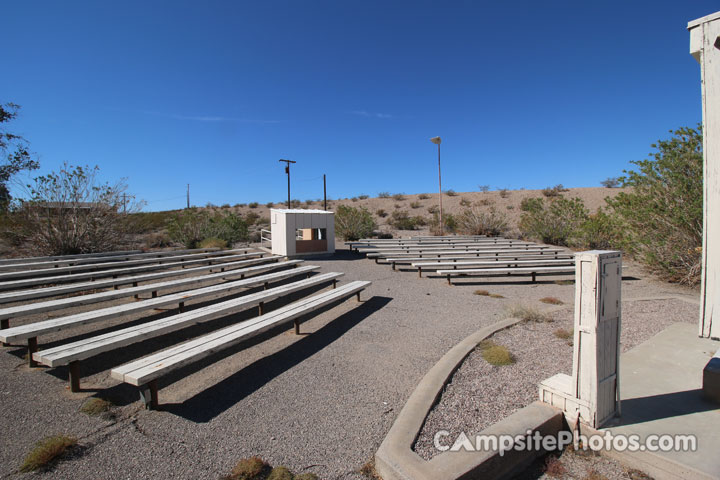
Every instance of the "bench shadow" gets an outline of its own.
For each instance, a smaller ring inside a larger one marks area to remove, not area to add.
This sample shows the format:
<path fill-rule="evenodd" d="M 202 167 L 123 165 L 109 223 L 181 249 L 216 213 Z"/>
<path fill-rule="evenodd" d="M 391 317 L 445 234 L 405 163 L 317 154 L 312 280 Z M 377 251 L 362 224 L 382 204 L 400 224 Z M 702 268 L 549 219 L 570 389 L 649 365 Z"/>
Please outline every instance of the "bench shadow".
<path fill-rule="evenodd" d="M 631 398 L 622 400 L 622 416 L 616 419 L 611 426 L 620 426 L 638 424 L 666 418 L 671 418 L 720 409 L 719 406 L 704 399 L 702 389 L 693 389 L 684 391 L 674 392 L 644 397 Z"/>
<path fill-rule="evenodd" d="M 256 361 L 218 383 L 181 403 L 160 404 L 159 409 L 198 423 L 206 423 L 233 406 L 281 374 L 305 360 L 332 343 L 362 321 L 389 303 L 392 299 L 388 297 L 374 296 L 355 308 L 339 316 L 311 334 L 305 336 L 300 340 L 270 355 Z M 248 343 L 242 343 L 167 376 L 164 385 L 184 378 L 190 373 L 200 370 L 208 365 L 248 347 Z M 257 338 L 253 344 L 278 334 L 278 329 L 287 329 L 287 325 L 272 330 Z M 308 315 L 315 316 L 338 305 L 334 303 L 321 310 Z"/>
<path fill-rule="evenodd" d="M 530 280 L 513 280 L 506 277 L 505 276 L 504 281 L 497 281 L 489 280 L 479 281 L 481 280 L 458 282 L 454 277 L 453 282 L 453 286 L 479 286 L 500 285 L 498 286 L 507 285 L 540 285 L 555 284 L 557 280 L 541 280 L 539 279 L 534 282 Z M 426 277 L 429 279 L 446 281 L 446 277 L 439 277 Z"/>

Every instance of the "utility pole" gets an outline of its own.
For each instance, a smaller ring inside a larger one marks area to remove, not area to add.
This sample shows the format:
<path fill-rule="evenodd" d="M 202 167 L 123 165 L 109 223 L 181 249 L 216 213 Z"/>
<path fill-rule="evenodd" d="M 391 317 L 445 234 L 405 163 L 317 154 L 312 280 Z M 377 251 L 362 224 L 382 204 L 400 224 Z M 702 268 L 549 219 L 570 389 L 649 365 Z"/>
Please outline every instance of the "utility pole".
<path fill-rule="evenodd" d="M 123 214 L 127 214 L 126 207 L 127 196 L 124 192 L 123 195 Z"/>
<path fill-rule="evenodd" d="M 186 196 L 187 202 L 187 209 L 191 208 L 190 207 L 190 184 L 187 184 L 187 192 Z"/>
<path fill-rule="evenodd" d="M 327 204 L 326 185 L 326 176 L 327 175 L 323 174 L 323 181 L 324 199 L 324 210 L 327 211 Z"/>
<path fill-rule="evenodd" d="M 443 213 L 442 198 L 441 173 L 440 164 L 440 150 L 441 138 L 438 136 L 430 139 L 432 143 L 436 144 L 438 147 L 438 168 L 439 190 L 439 210 L 440 236 L 444 235 Z"/>
<path fill-rule="evenodd" d="M 287 208 L 290 209 L 291 207 L 290 183 L 290 164 L 292 163 L 293 164 L 298 162 L 294 161 L 293 161 L 285 159 L 280 159 L 279 162 L 284 162 L 286 163 L 285 172 L 287 175 L 288 189 L 288 193 Z"/>

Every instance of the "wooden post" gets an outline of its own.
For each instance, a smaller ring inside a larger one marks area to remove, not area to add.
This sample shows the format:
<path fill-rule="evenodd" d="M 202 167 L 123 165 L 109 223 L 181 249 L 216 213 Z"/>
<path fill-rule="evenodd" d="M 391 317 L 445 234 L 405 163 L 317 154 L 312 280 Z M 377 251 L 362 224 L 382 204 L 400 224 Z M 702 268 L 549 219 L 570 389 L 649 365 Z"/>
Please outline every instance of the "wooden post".
<path fill-rule="evenodd" d="M 38 349 L 37 344 L 37 337 L 33 337 L 27 339 L 28 345 L 28 366 L 32 368 L 37 367 L 37 363 L 33 360 L 33 353 L 37 352 Z"/>
<path fill-rule="evenodd" d="M 141 400 L 143 401 L 146 409 L 156 409 L 158 405 L 158 392 L 156 380 L 151 380 L 148 384 L 140 386 L 139 388 Z"/>
<path fill-rule="evenodd" d="M 712 14 L 693 21 L 688 24 L 690 35 L 690 53 L 700 63 L 703 122 L 703 173 L 704 177 L 703 190 L 703 220 L 702 265 L 700 299 L 699 336 L 720 339 L 720 261 L 720 35 L 720 11 Z"/>
<path fill-rule="evenodd" d="M 79 361 L 73 361 L 68 364 L 68 372 L 69 377 L 70 391 L 75 393 L 80 391 L 80 366 Z"/>
<path fill-rule="evenodd" d="M 300 324 L 298 319 L 296 319 L 295 318 L 294 323 L 295 334 L 298 335 L 300 334 Z"/>
<path fill-rule="evenodd" d="M 573 375 L 558 374 L 540 383 L 540 399 L 563 410 L 569 422 L 579 420 L 595 428 L 599 428 L 609 420 L 620 413 L 619 374 L 619 345 L 621 326 L 621 283 L 622 261 L 621 253 L 613 251 L 590 251 L 576 253 L 576 297 L 575 301 Z"/>

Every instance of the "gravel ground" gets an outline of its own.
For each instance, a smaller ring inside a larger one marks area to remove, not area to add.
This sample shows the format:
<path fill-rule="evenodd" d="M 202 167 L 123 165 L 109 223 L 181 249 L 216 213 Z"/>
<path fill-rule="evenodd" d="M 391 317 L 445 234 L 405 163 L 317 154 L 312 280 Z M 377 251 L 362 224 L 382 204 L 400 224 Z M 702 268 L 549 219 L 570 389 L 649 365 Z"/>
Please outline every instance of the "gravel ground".
<path fill-rule="evenodd" d="M 371 459 L 405 401 L 427 371 L 455 344 L 480 328 L 504 318 L 507 306 L 515 303 L 538 304 L 540 298 L 553 295 L 571 305 L 574 293 L 573 285 L 557 285 L 551 276 L 536 284 L 501 279 L 478 283 L 505 299 L 473 295 L 477 282 L 448 287 L 442 279 L 418 279 L 414 273 L 397 272 L 341 249 L 334 257 L 306 262 L 320 266 L 323 272 L 340 271 L 346 274 L 342 281 L 373 280 L 360 305 L 352 299 L 304 322 L 300 337 L 285 328 L 186 368 L 160 382 L 161 411 L 143 411 L 134 388 L 110 379 L 109 368 L 253 314 L 240 315 L 204 324 L 96 357 L 85 365 L 82 394 L 67 391 L 67 369 L 28 369 L 22 359 L 23 349 L 11 346 L 0 350 L 0 432 L 0 478 L 42 478 L 56 479 L 137 478 L 176 479 L 216 478 L 229 471 L 240 458 L 258 455 L 275 465 L 284 465 L 297 472 L 312 472 L 324 479 L 363 479 L 357 471 Z M 34 443 L 45 436 L 60 433 L 78 437 L 80 446 L 73 457 L 40 474 L 19 474 L 16 470 Z M 78 410 L 88 396 L 106 397 L 116 403 L 113 420 L 89 417 Z M 41 338 L 41 348 L 120 326 L 117 320 Z M 631 279 L 626 287 L 637 297 L 655 295 L 678 288 Z M 655 311 L 667 316 L 668 306 L 656 307 L 650 301 L 624 304 L 626 321 L 633 307 L 650 318 Z M 560 311 L 556 323 L 521 326 L 554 343 L 553 330 L 571 317 L 564 321 Z M 513 351 L 521 352 L 522 338 L 516 338 L 517 349 L 510 342 L 515 330 L 502 331 Z M 508 382 L 518 393 L 504 393 L 509 399 L 521 394 L 524 380 Z M 560 370 L 557 357 L 547 367 L 552 374 Z M 484 418 L 487 403 L 477 402 L 481 411 L 472 417 Z M 547 377 L 540 365 L 532 370 L 541 379 Z M 97 308 L 99 305 L 70 309 L 66 313 Z M 638 327 L 639 336 L 648 334 L 650 327 Z M 560 342 L 558 347 L 569 354 L 572 348 Z M 505 415 L 495 407 L 489 407 L 490 414 Z M 488 385 L 505 383 L 497 376 Z M 154 312 L 154 318 L 173 312 Z M 514 407 L 524 405 L 519 395 Z M 687 308 L 695 316 L 697 307 Z M 533 348 L 542 349 L 545 341 Z"/>
<path fill-rule="evenodd" d="M 449 430 L 451 440 L 463 431 L 470 437 L 536 400 L 538 395 L 537 386 L 539 382 L 557 373 L 572 374 L 572 340 L 561 339 L 555 334 L 559 330 L 573 331 L 573 311 L 572 300 L 567 300 L 568 305 L 552 313 L 552 321 L 543 323 L 522 323 L 492 335 L 491 341 L 509 348 L 517 362 L 508 366 L 492 366 L 483 359 L 479 348 L 472 352 L 455 373 L 436 406 L 429 415 L 414 448 L 426 460 L 440 453 L 433 445 L 434 433 L 440 430 Z M 697 323 L 698 304 L 676 299 L 648 299 L 659 285 L 653 282 L 629 279 L 623 282 L 623 312 L 621 340 L 621 351 L 625 352 L 655 335 L 674 322 Z M 607 458 L 573 452 L 564 455 L 558 460 L 566 478 L 583 478 L 592 470 L 609 478 L 629 478 L 625 468 Z M 672 285 L 662 285 L 668 294 L 692 298 L 692 292 Z M 542 464 L 533 466 L 522 478 L 546 478 Z M 637 278 L 642 274 L 638 268 L 632 265 L 624 273 L 625 278 Z M 541 302 L 533 306 L 542 307 Z"/>

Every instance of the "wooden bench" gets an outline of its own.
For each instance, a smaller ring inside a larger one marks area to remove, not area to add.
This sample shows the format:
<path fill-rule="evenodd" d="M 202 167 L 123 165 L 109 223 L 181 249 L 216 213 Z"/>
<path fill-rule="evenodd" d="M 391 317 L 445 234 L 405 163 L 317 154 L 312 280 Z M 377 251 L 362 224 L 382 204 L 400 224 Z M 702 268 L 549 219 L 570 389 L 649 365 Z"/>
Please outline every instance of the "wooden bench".
<path fill-rule="evenodd" d="M 39 258 L 35 261 L 28 259 L 29 261 L 14 263 L 13 262 L 0 264 L 0 270 L 27 269 L 33 269 L 45 267 L 53 267 L 61 265 L 72 266 L 108 262 L 117 262 L 150 258 L 159 258 L 171 256 L 176 256 L 188 254 L 200 254 L 210 252 L 217 252 L 221 250 L 216 247 L 211 248 L 160 251 L 144 253 L 140 251 L 136 251 L 133 253 L 119 253 L 115 255 L 60 259 L 50 259 L 50 260 Z M 250 250 L 246 247 L 245 249 L 225 250 L 224 252 L 246 250 Z"/>
<path fill-rule="evenodd" d="M 304 261 L 302 260 L 292 260 L 290 261 L 238 269 L 225 272 L 203 275 L 127 288 L 119 290 L 112 290 L 95 293 L 9 307 L 0 309 L 0 331 L 9 328 L 10 319 L 82 305 L 87 305 L 95 303 L 133 296 L 137 299 L 140 294 L 150 292 L 153 297 L 157 296 L 160 291 L 169 289 L 188 288 L 198 284 L 218 282 L 235 278 L 243 278 L 247 275 L 251 275 L 286 267 L 295 267 Z"/>
<path fill-rule="evenodd" d="M 16 291 L 0 292 L 0 304 L 43 298 L 54 297 L 79 292 L 119 286 L 131 284 L 136 287 L 139 282 L 150 282 L 158 279 L 192 275 L 204 272 L 211 272 L 219 270 L 221 272 L 236 272 L 248 266 L 276 262 L 284 257 L 278 256 L 272 256 L 266 257 L 262 256 L 253 259 L 182 269 L 132 276 L 63 285 Z"/>
<path fill-rule="evenodd" d="M 142 250 L 127 250 L 125 251 L 116 251 L 101 253 L 78 254 L 74 255 L 49 256 L 12 258 L 0 259 L 0 266 L 23 263 L 30 263 L 40 261 L 57 261 L 69 259 L 74 259 L 98 257 L 112 257 L 117 255 L 138 254 L 144 253 Z"/>
<path fill-rule="evenodd" d="M 399 253 L 408 252 L 416 252 L 442 250 L 451 250 L 455 251 L 470 250 L 489 250 L 501 248 L 515 248 L 519 249 L 526 248 L 542 248 L 542 246 L 534 243 L 499 243 L 490 245 L 468 244 L 459 244 L 437 245 L 424 246 L 380 247 L 375 246 L 371 247 L 359 248 L 357 252 L 366 254 L 380 252 L 395 252 Z"/>
<path fill-rule="evenodd" d="M 169 373 L 278 326 L 294 321 L 297 334 L 299 327 L 299 318 L 326 306 L 345 299 L 356 294 L 359 302 L 361 291 L 372 283 L 368 281 L 354 281 L 332 290 L 311 296 L 255 318 L 219 330 L 115 368 L 111 370 L 111 376 L 116 379 L 139 387 L 141 397 L 147 408 L 155 408 L 158 404 L 158 396 L 157 379 Z"/>
<path fill-rule="evenodd" d="M 452 255 L 440 254 L 442 255 L 427 254 L 415 257 L 414 256 L 406 257 L 389 257 L 384 259 L 384 263 L 388 263 L 392 265 L 392 269 L 396 270 L 396 264 L 413 264 L 420 261 L 433 259 L 440 261 L 451 263 L 452 262 L 474 260 L 503 260 L 507 261 L 514 260 L 559 259 L 570 259 L 574 258 L 574 254 L 561 254 L 557 253 L 553 255 L 548 255 L 530 254 L 526 255 L 510 254 L 497 255 L 467 254 L 459 252 L 457 255 Z M 377 263 L 380 263 L 379 258 Z"/>
<path fill-rule="evenodd" d="M 33 286 L 74 282 L 79 280 L 112 277 L 117 277 L 137 273 L 158 270 L 165 270 L 177 268 L 185 268 L 186 266 L 200 264 L 212 264 L 218 262 L 226 262 L 230 260 L 237 260 L 264 255 L 264 252 L 254 252 L 252 253 L 213 258 L 207 258 L 168 263 L 127 267 L 73 274 L 5 281 L 0 283 L 0 290 L 10 290 L 20 288 Z"/>
<path fill-rule="evenodd" d="M 182 310 L 186 302 L 201 298 L 219 294 L 230 294 L 239 290 L 261 285 L 267 286 L 268 282 L 275 281 L 301 274 L 307 274 L 320 267 L 306 266 L 277 273 L 210 286 L 166 295 L 135 302 L 75 314 L 27 324 L 0 330 L 0 341 L 7 343 L 27 340 L 30 366 L 35 366 L 31 355 L 37 351 L 37 338 L 42 335 L 62 331 L 105 320 L 109 320 L 171 305 L 178 304 L 178 308 Z"/>
<path fill-rule="evenodd" d="M 476 267 L 512 267 L 547 266 L 560 266 L 575 265 L 575 258 L 567 259 L 545 259 L 523 260 L 507 260 L 485 261 L 471 261 L 449 262 L 444 261 L 436 262 L 420 262 L 412 263 L 412 266 L 417 268 L 419 277 L 422 277 L 422 269 L 440 270 L 450 266 L 455 270 L 462 271 Z"/>
<path fill-rule="evenodd" d="M 575 266 L 553 266 L 551 267 L 530 267 L 508 268 L 465 269 L 463 270 L 438 270 L 436 274 L 446 276 L 448 284 L 452 286 L 451 276 L 490 276 L 504 273 L 510 275 L 516 274 L 523 275 L 530 275 L 535 283 L 537 274 L 560 274 L 575 273 Z"/>
<path fill-rule="evenodd" d="M 367 257 L 373 259 L 378 263 L 378 259 L 393 257 L 402 257 L 421 256 L 425 254 L 439 254 L 456 255 L 460 253 L 467 253 L 479 255 L 492 255 L 496 256 L 504 254 L 514 254 L 518 255 L 525 254 L 548 255 L 553 255 L 565 251 L 559 248 L 548 248 L 550 247 L 526 249 L 501 248 L 494 250 L 446 250 L 418 252 L 389 252 L 385 251 L 381 252 L 368 253 Z"/>
<path fill-rule="evenodd" d="M 17 279 L 59 275 L 65 273 L 77 273 L 85 271 L 101 271 L 118 267 L 127 268 L 140 265 L 162 264 L 169 263 L 183 263 L 197 259 L 204 259 L 215 257 L 231 258 L 240 254 L 247 254 L 248 249 L 217 251 L 184 255 L 164 256 L 124 261 L 116 261 L 60 267 L 37 269 L 28 269 L 20 271 L 16 271 L 0 272 L 0 282 Z"/>
<path fill-rule="evenodd" d="M 261 316 L 263 312 L 264 304 L 296 292 L 328 283 L 335 285 L 342 273 L 330 272 L 256 293 L 225 301 L 179 314 L 107 333 L 34 353 L 33 357 L 35 361 L 51 367 L 69 365 L 69 379 L 71 392 L 79 392 L 81 375 L 80 362 L 96 355 L 185 328 L 200 323 L 235 314 L 253 307 L 258 307 Z"/>

